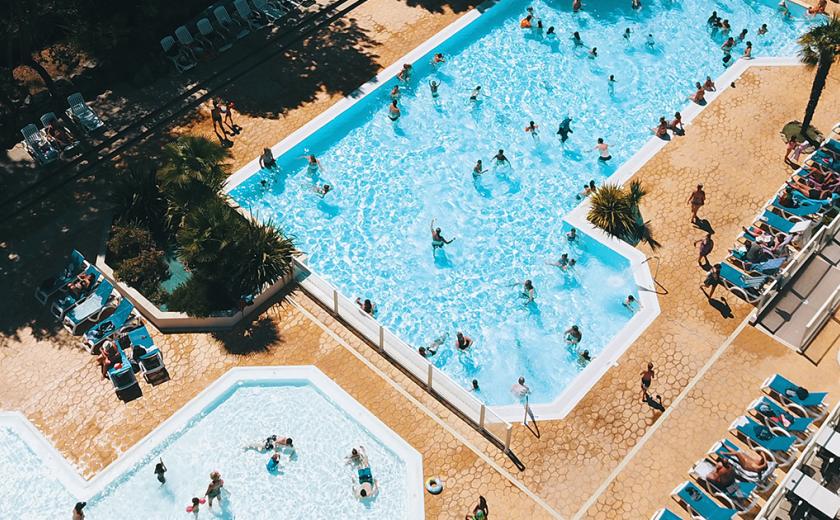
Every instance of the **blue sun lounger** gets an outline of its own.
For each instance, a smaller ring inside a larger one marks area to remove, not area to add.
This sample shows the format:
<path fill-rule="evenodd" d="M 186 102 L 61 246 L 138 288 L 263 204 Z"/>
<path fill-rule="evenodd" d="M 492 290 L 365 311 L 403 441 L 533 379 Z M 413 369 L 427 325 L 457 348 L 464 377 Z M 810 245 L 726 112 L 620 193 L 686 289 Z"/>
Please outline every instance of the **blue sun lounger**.
<path fill-rule="evenodd" d="M 827 168 L 836 172 L 840 172 L 840 158 L 827 152 L 824 150 L 819 150 L 811 156 L 810 160 L 824 168 Z"/>
<path fill-rule="evenodd" d="M 118 298 L 111 283 L 104 279 L 87 298 L 78 302 L 66 312 L 62 321 L 64 327 L 74 335 L 81 325 L 89 321 L 97 321 L 102 314 L 108 309 L 114 309 L 117 305 L 116 301 Z"/>
<path fill-rule="evenodd" d="M 804 230 L 800 222 L 796 222 L 788 220 L 777 214 L 765 209 L 765 210 L 759 220 L 765 223 L 772 228 L 783 233 L 788 234 L 799 232 Z"/>
<path fill-rule="evenodd" d="M 84 258 L 82 254 L 74 249 L 66 262 L 64 269 L 57 275 L 43 280 L 36 289 L 35 294 L 36 299 L 42 304 L 46 304 L 50 297 L 57 293 L 71 282 L 85 269 L 90 265 Z"/>
<path fill-rule="evenodd" d="M 138 384 L 130 361 L 122 348 L 117 344 L 114 345 L 118 350 L 121 360 L 120 364 L 112 366 L 108 371 L 108 376 L 114 387 L 115 391 L 121 391 Z"/>
<path fill-rule="evenodd" d="M 804 445 L 811 433 L 810 427 L 813 423 L 814 419 L 810 417 L 801 417 L 793 415 L 767 396 L 761 396 L 750 404 L 749 408 L 759 420 L 772 430 L 778 429 L 790 433 L 798 435 L 803 438 L 796 445 Z M 772 420 L 783 416 L 788 422 L 787 426 L 780 420 Z"/>
<path fill-rule="evenodd" d="M 736 456 L 729 454 L 741 451 L 740 448 L 728 439 L 724 439 L 714 444 L 709 451 L 709 455 L 713 455 L 721 459 L 725 458 L 731 462 L 735 468 L 739 479 L 757 484 L 757 489 L 762 493 L 770 490 L 775 487 L 776 483 L 774 472 L 778 465 L 772 458 L 768 463 L 766 469 L 761 472 L 757 472 L 744 469 L 740 464 Z"/>
<path fill-rule="evenodd" d="M 98 353 L 102 344 L 106 340 L 118 333 L 133 317 L 136 317 L 133 304 L 127 299 L 122 299 L 117 307 L 109 317 L 91 327 L 83 336 L 82 341 L 82 345 L 89 353 L 94 354 Z"/>
<path fill-rule="evenodd" d="M 757 276 L 751 276 L 742 272 L 726 262 L 721 262 L 721 267 L 720 274 L 723 285 L 732 292 L 749 303 L 754 303 L 758 301 L 761 296 L 760 287 L 767 281 L 768 277 L 763 275 Z"/>
<path fill-rule="evenodd" d="M 651 520 L 681 520 L 683 519 L 668 509 L 664 508 L 656 512 L 651 518 Z"/>
<path fill-rule="evenodd" d="M 789 217 L 793 216 L 798 217 L 808 217 L 819 214 L 821 212 L 825 209 L 824 205 L 821 203 L 808 202 L 812 201 L 797 191 L 795 193 L 799 193 L 802 198 L 798 198 L 794 193 L 793 197 L 794 199 L 799 201 L 799 206 L 793 208 L 780 205 L 778 196 L 772 201 L 772 206 Z M 828 199 L 829 204 L 832 199 Z"/>
<path fill-rule="evenodd" d="M 791 435 L 778 435 L 765 426 L 756 422 L 748 417 L 742 416 L 734 420 L 730 427 L 731 431 L 754 449 L 761 448 L 771 455 L 778 465 L 784 467 L 789 465 L 794 462 L 795 458 L 791 451 L 797 438 Z"/>
<path fill-rule="evenodd" d="M 708 520 L 730 520 L 737 512 L 736 510 L 722 507 L 719 505 L 696 485 L 687 481 L 680 485 L 672 491 L 672 496 L 693 515 Z"/>
<path fill-rule="evenodd" d="M 709 475 L 715 470 L 715 465 L 704 458 L 696 463 L 689 472 L 690 476 L 703 485 L 711 494 L 719 499 L 723 503 L 729 507 L 735 509 L 741 513 L 749 512 L 757 506 L 757 500 L 752 496 L 759 484 L 743 480 L 736 480 L 731 485 L 724 488 L 708 479 Z"/>
<path fill-rule="evenodd" d="M 66 312 L 81 300 L 85 298 L 94 291 L 101 276 L 101 272 L 93 265 L 88 265 L 83 274 L 93 275 L 94 279 L 88 289 L 82 292 L 77 296 L 67 290 L 65 290 L 69 284 L 64 286 L 61 296 L 56 299 L 52 304 L 50 308 L 51 313 L 58 319 L 63 319 Z"/>
<path fill-rule="evenodd" d="M 778 400 L 790 409 L 803 416 L 811 417 L 816 421 L 824 417 L 828 412 L 828 408 L 825 399 L 827 392 L 808 392 L 807 396 L 801 397 L 797 394 L 801 387 L 790 381 L 777 373 L 769 377 L 762 385 L 762 389 Z"/>

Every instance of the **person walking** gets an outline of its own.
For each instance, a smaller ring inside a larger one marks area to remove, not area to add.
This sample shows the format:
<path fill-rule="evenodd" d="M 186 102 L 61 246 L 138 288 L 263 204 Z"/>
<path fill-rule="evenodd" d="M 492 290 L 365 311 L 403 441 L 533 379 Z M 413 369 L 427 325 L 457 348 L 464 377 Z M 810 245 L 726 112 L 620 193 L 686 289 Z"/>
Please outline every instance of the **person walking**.
<path fill-rule="evenodd" d="M 712 300 L 716 287 L 720 284 L 721 280 L 720 272 L 721 268 L 720 264 L 716 264 L 708 273 L 705 279 L 703 284 L 700 286 L 701 290 L 707 297 L 708 300 Z M 710 292 L 706 294 L 706 288 L 710 288 Z"/>
<path fill-rule="evenodd" d="M 228 140 L 228 134 L 223 122 L 222 112 L 219 106 L 218 99 L 213 99 L 212 104 L 211 112 L 211 116 L 213 124 L 214 132 L 218 135 L 220 129 L 222 136 L 221 134 L 220 140 Z"/>
<path fill-rule="evenodd" d="M 698 263 L 701 267 L 709 264 L 707 256 L 711 253 L 714 247 L 714 242 L 711 233 L 707 233 L 704 238 L 701 239 L 694 242 L 694 246 L 698 249 Z"/>
<path fill-rule="evenodd" d="M 698 184 L 695 190 L 689 196 L 687 202 L 690 206 L 691 210 L 691 223 L 695 223 L 699 220 L 697 214 L 700 208 L 705 204 L 706 196 L 702 184 Z"/>
<path fill-rule="evenodd" d="M 640 373 L 641 377 L 642 402 L 645 402 L 648 394 L 648 391 L 651 385 L 652 381 L 655 377 L 654 365 L 651 361 L 647 365 L 647 369 Z"/>

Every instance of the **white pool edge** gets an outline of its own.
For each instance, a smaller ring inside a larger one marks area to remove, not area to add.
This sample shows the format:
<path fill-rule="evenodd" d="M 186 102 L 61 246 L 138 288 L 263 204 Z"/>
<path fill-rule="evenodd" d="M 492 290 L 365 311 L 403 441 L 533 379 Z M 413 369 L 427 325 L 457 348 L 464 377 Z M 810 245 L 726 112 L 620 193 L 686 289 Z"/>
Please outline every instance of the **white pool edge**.
<path fill-rule="evenodd" d="M 596 357 L 551 403 L 532 403 L 530 408 L 538 418 L 545 420 L 563 419 L 627 350 L 660 313 L 654 280 L 646 264 L 648 259 L 640 250 L 607 234 L 591 225 L 585 218 L 589 200 L 585 200 L 561 219 L 627 259 L 639 290 L 640 309 L 603 349 L 606 354 Z M 395 77 L 405 63 L 414 63 L 442 43 L 480 18 L 491 7 L 508 0 L 487 0 L 458 19 L 383 70 L 369 81 L 333 105 L 271 148 L 275 157 L 279 157 L 372 93 L 384 83 Z M 770 66 L 798 66 L 802 63 L 795 57 L 759 57 L 750 59 L 740 58 L 715 79 L 717 90 L 706 94 L 706 105 L 690 102 L 680 110 L 685 126 L 689 126 L 692 121 L 751 67 Z M 623 184 L 669 143 L 678 139 L 662 140 L 652 135 L 633 156 L 622 164 L 605 182 Z M 260 171 L 259 160 L 257 157 L 228 178 L 223 191 L 228 194 L 246 179 Z M 499 406 L 487 406 L 501 419 L 511 422 L 523 420 L 525 411 L 522 403 Z M 248 208 L 239 209 L 250 215 Z M 322 302 L 329 307 L 331 302 Z"/>
<path fill-rule="evenodd" d="M 406 467 L 406 492 L 408 518 L 424 518 L 424 486 L 422 457 L 420 453 L 315 366 L 251 367 L 234 367 L 217 379 L 165 421 L 89 480 L 83 479 L 78 468 L 73 466 L 34 425 L 21 412 L 0 412 L 0 425 L 11 428 L 42 461 L 69 493 L 79 501 L 87 501 L 123 475 L 169 437 L 183 429 L 192 420 L 235 387 L 249 383 L 287 383 L 295 381 L 306 381 L 321 392 L 340 409 L 349 415 L 403 461 Z"/>

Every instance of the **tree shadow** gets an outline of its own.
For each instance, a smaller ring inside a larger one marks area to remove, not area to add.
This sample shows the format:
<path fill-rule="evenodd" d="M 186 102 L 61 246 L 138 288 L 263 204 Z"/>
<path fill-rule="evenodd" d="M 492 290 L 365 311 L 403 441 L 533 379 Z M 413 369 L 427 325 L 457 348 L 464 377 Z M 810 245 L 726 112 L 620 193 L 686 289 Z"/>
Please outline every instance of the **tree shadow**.
<path fill-rule="evenodd" d="M 228 352 L 238 355 L 244 355 L 268 351 L 270 347 L 284 341 L 275 321 L 268 316 L 263 315 L 255 320 L 239 325 L 230 331 L 214 333 L 213 337 L 220 342 Z"/>
<path fill-rule="evenodd" d="M 443 13 L 448 9 L 456 13 L 464 12 L 476 7 L 484 2 L 484 0 L 400 0 L 410 7 L 419 7 L 434 13 Z"/>

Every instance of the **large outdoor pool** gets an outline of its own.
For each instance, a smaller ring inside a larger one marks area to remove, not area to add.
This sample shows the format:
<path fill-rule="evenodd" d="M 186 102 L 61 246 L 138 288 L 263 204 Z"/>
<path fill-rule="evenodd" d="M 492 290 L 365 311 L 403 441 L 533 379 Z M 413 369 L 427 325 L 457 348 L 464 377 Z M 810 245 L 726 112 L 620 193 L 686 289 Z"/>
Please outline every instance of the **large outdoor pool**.
<path fill-rule="evenodd" d="M 269 219 L 297 238 L 298 246 L 309 254 L 309 265 L 352 298 L 371 298 L 378 306 L 377 318 L 416 348 L 446 334 L 446 344 L 431 361 L 465 387 L 477 378 L 482 399 L 493 405 L 515 402 L 509 390 L 519 376 L 525 376 L 535 402 L 553 401 L 584 367 L 565 343 L 563 331 L 577 323 L 583 332 L 581 347 L 597 357 L 632 316 L 621 304 L 627 295 L 637 293 L 627 260 L 586 236 L 572 245 L 566 240 L 563 216 L 581 202 L 576 196 L 587 181 L 603 182 L 648 139 L 660 116 L 669 117 L 686 104 L 696 82 L 723 72 L 722 34 L 712 34 L 705 22 L 713 9 L 730 22 L 735 37 L 746 27 L 756 56 L 794 55 L 796 38 L 807 22 L 798 6 L 793 18 L 782 17 L 771 0 L 643 0 L 643 10 L 632 11 L 629 0 L 590 0 L 582 13 L 572 14 L 570 1 L 502 1 L 415 63 L 413 76 L 398 98 L 402 116 L 395 124 L 387 117 L 393 78 L 279 158 L 277 171 L 260 170 L 230 191 L 234 200 L 261 219 Z M 557 37 L 518 27 L 530 4 L 546 28 L 554 26 Z M 429 228 L 433 218 L 453 243 L 434 255 Z M 474 338 L 476 344 L 466 353 L 453 349 L 454 335 L 459 330 Z M 535 282 L 536 302 L 525 305 L 517 285 L 528 278 Z M 562 145 L 555 134 L 560 121 L 567 115 L 573 119 L 570 139 Z M 565 251 L 579 263 L 567 272 L 549 265 Z M 603 164 L 593 147 L 600 136 L 609 144 L 613 160 Z M 492 157 L 502 147 L 512 166 L 496 167 Z M 310 171 L 302 155 L 316 154 L 323 168 Z M 475 180 L 471 171 L 479 158 L 490 171 Z M 312 188 L 326 183 L 334 188 L 322 200 Z M 429 61 L 434 53 L 444 53 L 446 62 L 434 68 Z M 531 119 L 540 127 L 537 139 L 524 131 Z M 483 95 L 474 103 L 469 100 L 472 89 L 480 85 Z M 439 98 L 431 95 L 429 81 L 439 82 Z M 575 46 L 570 36 L 578 30 L 584 44 Z M 764 22 L 770 31 L 762 37 L 756 33 Z M 736 59 L 744 50 L 740 42 L 732 52 Z M 598 57 L 589 57 L 590 48 L 597 47 Z"/>
<path fill-rule="evenodd" d="M 171 435 L 126 472 L 90 499 L 86 511 L 88 517 L 94 519 L 138 518 L 150 519 L 193 518 L 184 512 L 192 497 L 204 495 L 211 471 L 220 471 L 225 484 L 222 506 L 215 504 L 212 511 L 204 504 L 199 518 L 242 519 L 327 519 L 414 518 L 409 496 L 406 462 L 358 422 L 357 415 L 345 411 L 310 384 L 254 384 L 238 387 L 221 400 L 192 419 L 185 428 Z M 5 476 L 0 481 L 0 518 L 31 519 L 68 518 L 77 499 L 42 465 L 41 460 L 13 430 L 0 426 L 0 471 Z M 374 499 L 361 503 L 352 493 L 356 470 L 345 464 L 345 456 L 357 445 L 365 447 L 380 492 Z M 270 455 L 243 450 L 243 446 L 259 442 L 271 434 L 292 437 L 297 448 L 294 457 L 283 457 L 280 472 L 269 472 L 265 466 Z M 153 468 L 161 457 L 168 469 L 166 485 L 158 484 Z"/>

